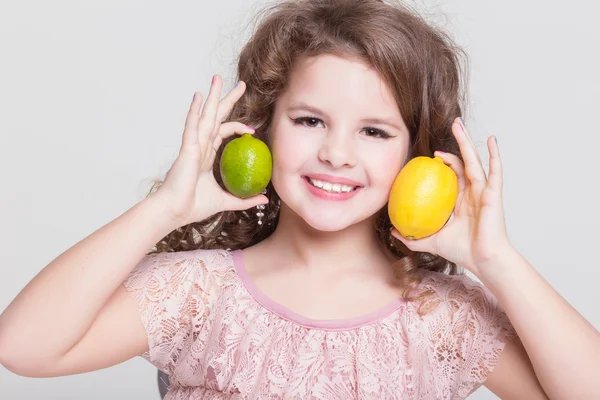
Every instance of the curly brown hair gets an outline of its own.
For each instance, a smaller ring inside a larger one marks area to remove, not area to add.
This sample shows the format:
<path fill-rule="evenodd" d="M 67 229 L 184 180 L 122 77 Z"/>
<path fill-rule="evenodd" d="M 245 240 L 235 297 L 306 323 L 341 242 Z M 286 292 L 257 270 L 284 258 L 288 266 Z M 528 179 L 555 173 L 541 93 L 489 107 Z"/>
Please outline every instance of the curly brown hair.
<path fill-rule="evenodd" d="M 465 104 L 467 55 L 442 29 L 427 21 L 415 9 L 399 2 L 374 0 L 287 0 L 266 7 L 257 16 L 258 20 L 251 38 L 242 48 L 237 65 L 237 79 L 246 82 L 247 90 L 231 111 L 226 121 L 238 121 L 256 128 L 255 136 L 268 143 L 267 137 L 275 103 L 284 90 L 292 67 L 302 57 L 310 57 L 327 54 L 357 58 L 375 68 L 391 90 L 398 104 L 403 120 L 410 133 L 410 149 L 408 159 L 423 155 L 432 156 L 435 149 L 461 156 L 458 145 L 451 131 L 453 120 L 462 115 L 460 103 Z M 216 214 L 204 220 L 180 227 L 161 239 L 150 253 L 202 249 L 242 249 L 261 241 L 273 233 L 277 226 L 279 214 L 279 197 L 270 183 L 266 191 L 269 202 L 264 211 L 263 224 L 259 225 L 255 211 L 227 211 Z M 379 240 L 399 260 L 394 264 L 396 276 L 403 281 L 406 298 L 420 281 L 419 270 L 430 270 L 454 275 L 461 273 L 457 265 L 434 254 L 412 252 L 390 234 L 392 226 L 385 205 L 376 215 L 375 231 Z M 217 154 L 213 174 L 223 188 L 218 160 L 228 139 L 223 144 Z M 155 181 L 148 195 L 159 188 L 163 181 Z"/>

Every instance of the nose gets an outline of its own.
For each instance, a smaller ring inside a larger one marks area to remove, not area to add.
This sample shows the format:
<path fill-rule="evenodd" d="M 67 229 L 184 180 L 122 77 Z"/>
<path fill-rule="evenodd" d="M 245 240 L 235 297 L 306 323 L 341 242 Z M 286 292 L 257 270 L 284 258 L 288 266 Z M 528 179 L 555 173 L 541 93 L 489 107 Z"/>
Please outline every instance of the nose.
<path fill-rule="evenodd" d="M 356 165 L 356 158 L 355 141 L 353 135 L 349 135 L 347 131 L 339 130 L 330 130 L 324 137 L 319 150 L 318 155 L 320 161 L 329 164 L 334 168 L 353 167 Z"/>

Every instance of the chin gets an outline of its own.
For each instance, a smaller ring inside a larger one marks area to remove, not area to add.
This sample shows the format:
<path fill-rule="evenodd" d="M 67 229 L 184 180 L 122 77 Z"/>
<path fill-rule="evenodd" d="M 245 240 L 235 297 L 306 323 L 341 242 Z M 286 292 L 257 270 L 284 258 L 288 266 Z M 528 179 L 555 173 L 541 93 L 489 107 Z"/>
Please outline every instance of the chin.
<path fill-rule="evenodd" d="M 341 231 L 358 224 L 362 224 L 372 219 L 372 215 L 370 213 L 366 213 L 363 215 L 353 215 L 349 212 L 336 212 L 332 210 L 323 209 L 319 210 L 309 209 L 300 209 L 297 215 L 300 218 L 309 226 L 316 230 L 324 232 L 334 232 Z"/>
<path fill-rule="evenodd" d="M 310 217 L 306 218 L 301 216 L 306 223 L 314 229 L 319 231 L 326 232 L 334 232 L 341 231 L 355 224 L 355 221 L 347 221 L 337 218 L 322 218 Z"/>

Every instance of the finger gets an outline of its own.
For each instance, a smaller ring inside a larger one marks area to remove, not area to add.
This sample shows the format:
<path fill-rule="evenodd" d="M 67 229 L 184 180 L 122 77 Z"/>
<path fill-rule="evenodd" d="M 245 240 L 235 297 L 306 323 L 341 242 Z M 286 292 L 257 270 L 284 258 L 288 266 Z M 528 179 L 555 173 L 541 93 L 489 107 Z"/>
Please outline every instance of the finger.
<path fill-rule="evenodd" d="M 461 126 L 465 134 L 471 145 L 475 150 L 475 155 L 477 156 L 478 164 L 483 165 L 478 150 L 477 152 L 477 148 L 474 143 L 473 139 L 471 135 L 467 129 L 461 116 L 459 119 Z M 485 169 L 484 171 L 484 177 L 485 175 Z"/>
<path fill-rule="evenodd" d="M 245 83 L 239 82 L 220 102 L 218 108 L 217 114 L 216 123 L 210 137 L 210 141 L 217 142 L 212 146 L 217 149 L 220 145 L 221 140 L 217 137 L 220 135 L 220 125 L 230 113 L 235 103 L 240 99 L 243 94 L 245 90 Z"/>
<path fill-rule="evenodd" d="M 224 121 L 231 111 L 234 105 L 243 95 L 246 89 L 246 85 L 244 81 L 239 81 L 233 89 L 221 100 L 218 108 L 217 119 L 219 121 Z"/>
<path fill-rule="evenodd" d="M 182 142 L 184 146 L 195 144 L 197 144 L 197 140 L 198 140 L 196 128 L 198 123 L 199 115 L 199 111 L 201 107 L 203 98 L 200 92 L 195 92 L 186 118 L 185 125 Z"/>
<path fill-rule="evenodd" d="M 269 201 L 265 195 L 261 194 L 245 199 L 239 198 L 229 193 L 225 193 L 224 206 L 226 210 L 238 211 L 245 210 L 255 207 L 260 204 L 267 204 Z"/>
<path fill-rule="evenodd" d="M 199 137 L 203 137 L 209 139 L 212 132 L 215 127 L 217 114 L 222 86 L 222 81 L 219 75 L 215 74 L 211 86 L 208 96 L 201 113 L 198 130 Z"/>
<path fill-rule="evenodd" d="M 489 168 L 488 187 L 499 193 L 503 192 L 502 191 L 503 181 L 503 177 L 502 164 L 496 137 L 491 135 L 488 139 L 488 147 L 490 156 L 489 161 Z"/>
<path fill-rule="evenodd" d="M 435 151 L 434 155 L 441 157 L 445 164 L 451 167 L 455 173 L 457 177 L 458 181 L 458 193 L 462 192 L 466 186 L 466 182 L 464 164 L 456 155 L 439 151 Z"/>
<path fill-rule="evenodd" d="M 476 150 L 472 142 L 468 137 L 466 129 L 460 120 L 460 118 L 456 118 L 452 126 L 452 131 L 458 143 L 464 162 L 465 174 L 471 184 L 479 186 L 485 185 L 486 179 L 485 172 Z"/>
<path fill-rule="evenodd" d="M 465 126 L 464 121 L 462 118 L 463 117 L 458 117 L 459 122 L 461 125 L 465 133 L 467 138 L 473 146 L 475 149 L 475 146 L 471 136 Z"/>
<path fill-rule="evenodd" d="M 393 236 L 400 241 L 410 250 L 414 252 L 430 252 L 430 241 L 428 237 L 421 239 L 414 240 L 403 237 L 399 231 L 394 228 L 391 232 L 392 236 Z"/>
<path fill-rule="evenodd" d="M 255 134 L 255 129 L 244 124 L 237 122 L 229 122 L 220 125 L 219 132 L 216 139 L 213 142 L 214 149 L 218 150 L 223 140 L 235 134 L 242 134 L 246 133 Z"/>

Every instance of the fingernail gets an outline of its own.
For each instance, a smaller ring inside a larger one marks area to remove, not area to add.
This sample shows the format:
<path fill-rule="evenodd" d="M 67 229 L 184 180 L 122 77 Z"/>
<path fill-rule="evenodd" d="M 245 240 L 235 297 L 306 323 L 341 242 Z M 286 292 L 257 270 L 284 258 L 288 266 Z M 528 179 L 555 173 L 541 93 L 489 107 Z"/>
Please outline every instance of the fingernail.
<path fill-rule="evenodd" d="M 494 141 L 495 139 L 496 145 L 498 143 L 497 138 L 498 137 L 494 136 Z"/>
<path fill-rule="evenodd" d="M 194 92 L 192 100 L 192 103 L 195 99 L 196 93 Z"/>
<path fill-rule="evenodd" d="M 245 126 L 253 131 L 255 131 L 255 128 L 252 126 L 247 125 Z"/>
<path fill-rule="evenodd" d="M 459 118 L 461 122 L 461 127 L 464 133 L 465 132 L 466 134 L 466 127 L 464 121 L 462 117 L 459 117 Z"/>
<path fill-rule="evenodd" d="M 213 75 L 212 79 L 211 84 L 214 84 L 215 79 L 215 75 Z"/>
<path fill-rule="evenodd" d="M 239 87 L 240 84 L 239 80 L 234 87 L 235 88 Z"/>

